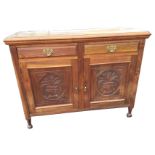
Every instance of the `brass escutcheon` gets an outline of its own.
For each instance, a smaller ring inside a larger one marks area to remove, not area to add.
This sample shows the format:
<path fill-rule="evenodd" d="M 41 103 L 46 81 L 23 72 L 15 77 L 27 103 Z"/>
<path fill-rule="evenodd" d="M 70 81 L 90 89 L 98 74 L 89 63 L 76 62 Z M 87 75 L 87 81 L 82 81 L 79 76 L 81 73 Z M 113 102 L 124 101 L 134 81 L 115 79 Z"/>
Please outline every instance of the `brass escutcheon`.
<path fill-rule="evenodd" d="M 109 44 L 111 45 L 107 45 L 107 48 L 108 52 L 112 53 L 116 51 L 117 47 L 115 44 Z"/>
<path fill-rule="evenodd" d="M 47 56 L 51 56 L 53 53 L 54 55 L 54 53 L 53 49 L 49 48 L 45 48 L 44 50 L 43 48 L 43 54 L 45 54 Z"/>

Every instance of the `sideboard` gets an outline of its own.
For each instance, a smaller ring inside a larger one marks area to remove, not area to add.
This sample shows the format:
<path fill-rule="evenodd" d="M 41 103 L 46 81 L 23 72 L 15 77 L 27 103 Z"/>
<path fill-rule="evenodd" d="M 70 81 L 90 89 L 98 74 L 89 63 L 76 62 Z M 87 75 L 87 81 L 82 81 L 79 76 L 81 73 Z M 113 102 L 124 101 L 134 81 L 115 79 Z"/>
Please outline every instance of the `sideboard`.
<path fill-rule="evenodd" d="M 132 110 L 134 106 L 136 93 L 143 53 L 145 41 L 151 34 L 147 31 L 139 31 L 132 29 L 117 29 L 105 30 L 91 29 L 89 30 L 82 30 L 67 32 L 34 32 L 36 31 L 18 32 L 8 37 L 3 41 L 9 46 L 17 79 L 23 106 L 25 117 L 28 124 L 28 128 L 32 128 L 31 117 L 34 116 L 70 112 L 98 109 L 108 108 L 127 107 L 128 109 L 127 118 L 132 116 Z"/>

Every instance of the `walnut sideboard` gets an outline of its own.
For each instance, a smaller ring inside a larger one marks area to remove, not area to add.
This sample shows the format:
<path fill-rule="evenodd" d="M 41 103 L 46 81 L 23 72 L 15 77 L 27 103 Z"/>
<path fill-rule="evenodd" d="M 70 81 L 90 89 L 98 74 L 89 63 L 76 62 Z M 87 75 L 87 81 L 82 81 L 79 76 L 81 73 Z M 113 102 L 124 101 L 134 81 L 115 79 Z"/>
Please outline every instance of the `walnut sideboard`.
<path fill-rule="evenodd" d="M 134 105 L 142 58 L 145 41 L 151 34 L 147 31 L 138 31 L 130 29 L 97 30 L 96 30 L 92 30 L 71 31 L 67 33 L 37 32 L 30 31 L 26 32 L 18 32 L 11 36 L 7 37 L 4 41 L 9 46 L 15 70 L 23 106 L 25 117 L 28 124 L 28 128 L 32 128 L 31 119 L 32 116 L 52 114 L 68 112 L 108 108 L 128 107 L 128 111 L 127 116 L 131 118 Z"/>

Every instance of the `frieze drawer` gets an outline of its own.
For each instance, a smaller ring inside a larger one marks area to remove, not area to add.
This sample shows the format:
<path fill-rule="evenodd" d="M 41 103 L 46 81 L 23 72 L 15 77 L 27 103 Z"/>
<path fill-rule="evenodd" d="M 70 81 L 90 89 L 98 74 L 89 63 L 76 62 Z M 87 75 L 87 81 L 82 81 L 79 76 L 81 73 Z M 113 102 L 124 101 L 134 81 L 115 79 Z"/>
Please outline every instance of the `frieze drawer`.
<path fill-rule="evenodd" d="M 130 41 L 126 42 L 107 42 L 109 43 L 99 42 L 96 43 L 92 42 L 94 43 L 89 43 L 85 45 L 85 54 L 89 54 L 110 53 L 108 54 L 115 53 L 132 53 L 136 54 L 138 52 L 138 48 L 139 42 L 137 41 Z"/>
<path fill-rule="evenodd" d="M 71 44 L 67 45 L 69 44 L 64 45 L 60 44 L 61 45 L 39 45 L 31 46 L 19 47 L 17 48 L 18 52 L 18 57 L 21 58 L 36 58 L 47 57 L 64 56 L 75 56 L 76 54 L 76 46 L 75 44 Z"/>

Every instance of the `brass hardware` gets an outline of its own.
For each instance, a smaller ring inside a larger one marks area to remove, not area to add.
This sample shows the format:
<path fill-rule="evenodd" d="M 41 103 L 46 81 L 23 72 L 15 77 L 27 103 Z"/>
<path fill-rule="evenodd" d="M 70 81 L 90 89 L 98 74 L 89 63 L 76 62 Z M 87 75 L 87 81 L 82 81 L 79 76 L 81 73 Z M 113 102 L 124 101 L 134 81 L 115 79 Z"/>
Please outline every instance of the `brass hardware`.
<path fill-rule="evenodd" d="M 115 44 L 109 44 L 111 45 L 107 45 L 107 48 L 108 52 L 112 53 L 116 51 L 117 47 Z"/>
<path fill-rule="evenodd" d="M 43 48 L 43 54 L 45 54 L 47 56 L 51 56 L 53 53 L 54 55 L 54 53 L 53 49 L 49 48 L 45 48 L 44 50 Z"/>
<path fill-rule="evenodd" d="M 84 92 L 87 92 L 87 88 L 85 84 L 84 88 Z"/>
<path fill-rule="evenodd" d="M 78 92 L 78 87 L 74 87 L 75 92 Z"/>

